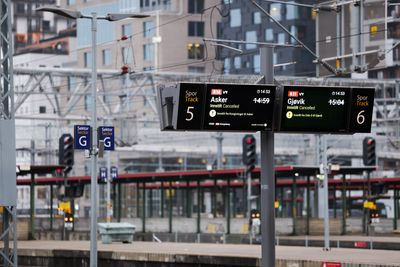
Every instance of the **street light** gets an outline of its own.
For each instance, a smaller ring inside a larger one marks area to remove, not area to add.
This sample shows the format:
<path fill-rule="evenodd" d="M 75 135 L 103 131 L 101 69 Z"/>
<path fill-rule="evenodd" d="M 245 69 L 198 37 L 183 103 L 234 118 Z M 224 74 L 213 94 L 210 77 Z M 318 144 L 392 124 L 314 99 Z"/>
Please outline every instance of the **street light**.
<path fill-rule="evenodd" d="M 83 18 L 91 20 L 92 40 L 92 81 L 91 85 L 92 107 L 92 117 L 91 122 L 93 135 L 92 140 L 93 145 L 90 152 L 92 169 L 91 172 L 91 210 L 90 243 L 90 267 L 97 267 L 97 157 L 98 153 L 96 129 L 97 118 L 96 109 L 96 87 L 97 79 L 96 56 L 96 43 L 97 21 L 98 20 L 116 21 L 129 18 L 143 18 L 148 17 L 148 15 L 127 13 L 110 13 L 105 16 L 98 17 L 96 12 L 92 12 L 91 15 L 84 15 L 79 11 L 55 7 L 41 7 L 35 10 L 38 11 L 45 12 L 43 11 L 51 12 L 70 19 L 78 19 Z"/>

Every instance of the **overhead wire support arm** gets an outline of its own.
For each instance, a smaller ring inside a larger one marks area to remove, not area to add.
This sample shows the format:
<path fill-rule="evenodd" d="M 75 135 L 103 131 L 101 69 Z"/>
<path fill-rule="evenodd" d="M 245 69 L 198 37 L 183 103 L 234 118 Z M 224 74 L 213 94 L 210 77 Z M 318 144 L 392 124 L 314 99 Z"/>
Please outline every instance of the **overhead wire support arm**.
<path fill-rule="evenodd" d="M 274 43 L 260 42 L 243 41 L 235 40 L 217 39 L 207 38 L 203 38 L 203 41 L 207 42 L 207 41 L 215 43 L 227 43 L 246 44 L 252 44 L 264 46 L 273 47 L 301 47 L 304 45 L 285 44 Z"/>
<path fill-rule="evenodd" d="M 261 6 L 254 0 L 251 0 L 253 4 L 257 7 L 275 23 L 283 30 L 288 34 L 299 44 L 311 54 L 315 59 L 317 63 L 322 65 L 323 66 L 329 71 L 335 75 L 337 76 L 341 75 L 341 71 L 335 68 L 329 64 L 321 60 L 319 56 L 314 52 L 300 40 L 295 36 L 287 29 L 272 16 Z"/>

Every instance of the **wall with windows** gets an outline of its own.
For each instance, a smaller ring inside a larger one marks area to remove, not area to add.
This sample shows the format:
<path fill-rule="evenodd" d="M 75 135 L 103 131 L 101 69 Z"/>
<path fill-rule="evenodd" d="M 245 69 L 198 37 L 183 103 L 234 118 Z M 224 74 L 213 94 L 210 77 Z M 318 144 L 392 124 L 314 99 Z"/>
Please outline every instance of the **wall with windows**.
<path fill-rule="evenodd" d="M 242 55 L 232 50 L 220 48 L 220 56 L 224 63 L 224 73 L 237 74 L 248 74 L 259 73 L 260 69 L 259 47 L 251 42 L 259 42 L 278 43 L 283 44 L 290 43 L 294 44 L 295 40 L 286 33 L 249 1 L 239 1 L 225 0 L 225 9 L 229 9 L 229 16 L 222 18 L 222 22 L 218 32 L 221 39 L 238 40 L 244 40 L 250 43 L 231 45 L 244 51 Z M 277 20 L 284 26 L 294 35 L 315 51 L 315 22 L 310 11 L 312 9 L 279 3 L 273 3 L 261 2 L 262 7 L 269 12 L 273 18 Z M 275 75 L 300 75 L 313 76 L 315 73 L 315 66 L 312 62 L 313 58 L 303 49 L 283 48 L 275 49 L 274 60 L 274 64 L 280 64 L 296 61 L 298 64 L 276 67 L 275 70 Z M 295 1 L 301 3 L 311 3 L 314 1 Z"/>

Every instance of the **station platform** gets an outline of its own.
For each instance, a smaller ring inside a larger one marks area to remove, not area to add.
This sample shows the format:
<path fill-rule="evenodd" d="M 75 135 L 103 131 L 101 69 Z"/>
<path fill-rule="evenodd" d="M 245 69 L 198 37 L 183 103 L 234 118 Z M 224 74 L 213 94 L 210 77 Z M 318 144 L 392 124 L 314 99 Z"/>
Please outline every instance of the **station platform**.
<path fill-rule="evenodd" d="M 98 242 L 98 260 L 100 266 L 111 266 L 115 267 L 130 266 L 209 266 L 260 266 L 261 245 L 188 243 L 167 243 L 145 242 L 134 242 L 130 244 L 114 243 L 105 245 Z M 400 266 L 400 253 L 396 251 L 371 249 L 355 249 L 333 248 L 329 251 L 325 251 L 321 248 L 313 247 L 276 246 L 276 266 L 310 267 L 323 266 L 327 261 L 335 266 L 351 267 L 349 266 L 389 267 Z M 76 266 L 88 266 L 89 260 L 90 243 L 86 241 L 19 241 L 18 246 L 18 260 L 20 266 L 55 266 L 59 267 Z"/>
<path fill-rule="evenodd" d="M 360 248 L 369 249 L 392 250 L 400 250 L 400 234 L 393 236 L 366 236 L 352 235 L 334 236 L 330 236 L 330 248 Z M 324 236 L 276 236 L 276 245 L 291 246 L 318 247 L 324 247 Z"/>

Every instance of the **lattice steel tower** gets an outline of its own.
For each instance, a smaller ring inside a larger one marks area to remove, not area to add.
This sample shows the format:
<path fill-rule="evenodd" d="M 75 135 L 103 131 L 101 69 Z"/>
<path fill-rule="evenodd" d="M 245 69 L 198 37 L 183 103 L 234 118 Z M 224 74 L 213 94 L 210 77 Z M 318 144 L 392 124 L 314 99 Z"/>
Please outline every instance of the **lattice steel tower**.
<path fill-rule="evenodd" d="M 3 241 L 4 246 L 0 253 L 0 265 L 6 267 L 13 266 L 17 266 L 17 249 L 16 220 L 16 175 L 15 140 L 14 98 L 13 83 L 13 66 L 12 62 L 13 50 L 13 42 L 11 22 L 11 0 L 1 0 L 0 29 L 0 44 L 1 48 L 0 55 L 1 66 L 0 73 L 0 205 L 2 208 L 2 218 L 3 222 L 0 237 L 0 241 Z M 13 241 L 13 245 L 11 247 L 11 241 Z"/>

